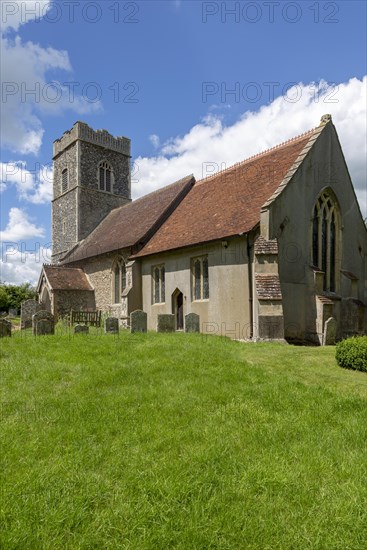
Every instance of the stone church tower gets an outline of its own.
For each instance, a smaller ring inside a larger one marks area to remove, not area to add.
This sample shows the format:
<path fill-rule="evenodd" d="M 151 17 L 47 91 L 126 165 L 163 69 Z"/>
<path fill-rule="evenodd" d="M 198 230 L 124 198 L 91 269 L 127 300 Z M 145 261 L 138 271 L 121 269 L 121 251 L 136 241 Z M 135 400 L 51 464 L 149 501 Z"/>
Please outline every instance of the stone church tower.
<path fill-rule="evenodd" d="M 107 214 L 113 209 L 131 201 L 130 154 L 130 139 L 123 137 L 115 137 L 104 130 L 95 131 L 86 124 L 81 122 L 76 122 L 71 130 L 64 133 L 62 137 L 54 142 L 53 151 L 54 171 L 52 213 L 52 256 L 53 262 L 57 262 L 74 248 L 76 244 L 86 238 Z"/>

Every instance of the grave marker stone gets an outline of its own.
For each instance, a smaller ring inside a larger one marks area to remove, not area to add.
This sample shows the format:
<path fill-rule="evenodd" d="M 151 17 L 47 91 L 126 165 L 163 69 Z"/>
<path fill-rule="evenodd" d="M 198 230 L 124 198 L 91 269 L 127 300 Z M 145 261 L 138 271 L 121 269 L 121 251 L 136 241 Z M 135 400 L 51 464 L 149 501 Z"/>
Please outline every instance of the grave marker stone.
<path fill-rule="evenodd" d="M 130 329 L 131 333 L 146 333 L 147 331 L 147 315 L 144 311 L 140 310 L 136 310 L 130 314 Z"/>

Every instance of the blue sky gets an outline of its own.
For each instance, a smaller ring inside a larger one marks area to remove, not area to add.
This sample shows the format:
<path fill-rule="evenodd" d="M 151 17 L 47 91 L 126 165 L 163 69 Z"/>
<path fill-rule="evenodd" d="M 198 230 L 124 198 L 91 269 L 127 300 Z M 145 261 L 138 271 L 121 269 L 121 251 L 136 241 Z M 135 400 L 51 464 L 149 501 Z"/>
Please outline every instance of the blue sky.
<path fill-rule="evenodd" d="M 36 280 L 40 268 L 39 261 L 49 261 L 52 142 L 79 119 L 96 128 L 105 128 L 113 134 L 131 137 L 135 171 L 132 194 L 136 197 L 193 172 L 198 179 L 205 174 L 203 165 L 225 167 L 317 125 L 322 114 L 331 112 L 341 140 L 363 214 L 366 215 L 366 28 L 366 2 L 335 2 L 274 2 L 128 1 L 3 1 L 1 5 L 2 117 L 1 134 L 2 190 L 1 195 L 2 281 Z M 23 253 L 36 248 L 38 255 Z M 17 243 L 10 251 L 9 242 Z"/>

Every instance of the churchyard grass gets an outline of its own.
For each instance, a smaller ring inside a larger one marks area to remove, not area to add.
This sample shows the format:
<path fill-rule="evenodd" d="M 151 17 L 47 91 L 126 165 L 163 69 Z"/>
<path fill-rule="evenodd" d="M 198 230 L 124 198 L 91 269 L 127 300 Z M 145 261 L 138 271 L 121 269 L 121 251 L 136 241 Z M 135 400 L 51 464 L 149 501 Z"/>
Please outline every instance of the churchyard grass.
<path fill-rule="evenodd" d="M 218 337 L 204 337 L 198 334 L 136 334 L 104 335 L 94 328 L 89 336 L 63 334 L 34 338 L 28 330 L 1 340 L 1 360 L 0 547 L 6 549 L 167 549 L 276 549 L 365 550 L 367 533 L 366 476 L 367 374 L 338 368 L 333 347 L 319 348 L 295 347 L 279 344 L 245 344 Z"/>

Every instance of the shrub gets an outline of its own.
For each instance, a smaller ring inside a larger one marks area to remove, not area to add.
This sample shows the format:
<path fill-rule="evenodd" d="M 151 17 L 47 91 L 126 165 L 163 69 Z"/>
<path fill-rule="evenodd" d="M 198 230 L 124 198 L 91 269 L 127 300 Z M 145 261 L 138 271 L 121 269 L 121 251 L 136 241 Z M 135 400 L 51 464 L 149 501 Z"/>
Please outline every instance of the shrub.
<path fill-rule="evenodd" d="M 336 345 L 336 360 L 341 367 L 367 372 L 367 336 L 362 336 L 360 337 L 354 337 L 343 340 Z"/>

